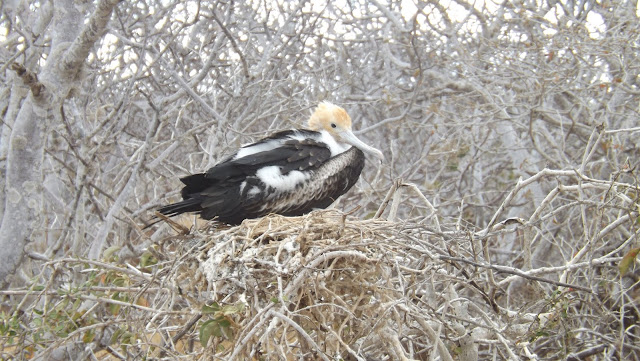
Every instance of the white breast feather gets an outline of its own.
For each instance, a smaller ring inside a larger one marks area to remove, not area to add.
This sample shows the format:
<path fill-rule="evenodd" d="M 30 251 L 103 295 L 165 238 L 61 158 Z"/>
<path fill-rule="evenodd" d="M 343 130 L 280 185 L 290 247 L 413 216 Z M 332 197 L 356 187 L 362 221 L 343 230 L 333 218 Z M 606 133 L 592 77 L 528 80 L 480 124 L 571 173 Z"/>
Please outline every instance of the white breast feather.
<path fill-rule="evenodd" d="M 264 183 L 268 186 L 273 188 L 278 191 L 288 192 L 294 190 L 297 185 L 307 180 L 310 175 L 299 171 L 291 171 L 287 174 L 283 175 L 279 166 L 267 166 L 260 169 L 256 172 L 256 176 Z"/>

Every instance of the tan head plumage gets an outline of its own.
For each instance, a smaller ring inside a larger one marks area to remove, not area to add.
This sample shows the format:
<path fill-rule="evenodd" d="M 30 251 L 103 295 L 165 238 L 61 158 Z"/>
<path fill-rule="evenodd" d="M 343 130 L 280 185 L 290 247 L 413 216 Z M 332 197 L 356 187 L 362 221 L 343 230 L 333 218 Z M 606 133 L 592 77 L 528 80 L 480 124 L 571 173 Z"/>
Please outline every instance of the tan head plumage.
<path fill-rule="evenodd" d="M 358 139 L 352 132 L 352 124 L 351 119 L 347 112 L 341 107 L 325 101 L 318 105 L 309 119 L 308 123 L 309 129 L 320 132 L 325 131 L 329 133 L 338 142 L 349 144 L 373 155 L 380 159 L 384 159 L 382 153 L 378 150 L 367 145 Z"/>
<path fill-rule="evenodd" d="M 325 130 L 335 136 L 337 133 L 336 128 L 351 130 L 352 125 L 350 116 L 347 114 L 346 110 L 341 107 L 325 101 L 320 103 L 316 108 L 308 121 L 309 127 L 312 130 L 318 131 Z"/>

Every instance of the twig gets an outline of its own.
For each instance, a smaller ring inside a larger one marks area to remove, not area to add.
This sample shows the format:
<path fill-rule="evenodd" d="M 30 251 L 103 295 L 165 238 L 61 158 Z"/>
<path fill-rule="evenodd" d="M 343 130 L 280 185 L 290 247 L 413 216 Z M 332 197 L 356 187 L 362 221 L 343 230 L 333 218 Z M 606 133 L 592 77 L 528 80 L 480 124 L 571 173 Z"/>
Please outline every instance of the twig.
<path fill-rule="evenodd" d="M 274 310 L 270 310 L 268 315 L 272 315 L 282 320 L 294 328 L 316 351 L 325 361 L 329 361 L 329 359 L 318 345 L 309 335 L 302 327 L 285 315 L 279 312 Z"/>
<path fill-rule="evenodd" d="M 61 258 L 63 259 L 58 259 L 45 263 L 45 265 L 54 265 L 60 263 L 84 263 L 97 266 L 102 269 L 106 269 L 115 271 L 131 275 L 142 278 L 146 281 L 151 282 L 153 279 L 151 275 L 144 273 L 140 271 L 136 271 L 126 268 L 116 266 L 109 263 L 86 259 L 72 258 Z"/>
<path fill-rule="evenodd" d="M 495 265 L 480 263 L 458 257 L 452 257 L 444 255 L 437 255 L 436 257 L 441 259 L 466 263 L 475 266 L 494 270 L 498 272 L 505 273 L 513 274 L 523 278 L 529 279 L 546 283 L 548 283 L 563 287 L 566 287 L 590 293 L 594 293 L 590 288 L 584 287 L 562 282 L 547 279 L 540 277 L 530 275 L 524 272 L 514 268 L 505 266 Z"/>
<path fill-rule="evenodd" d="M 566 361 L 578 361 L 583 360 L 589 357 L 601 352 L 610 346 L 606 344 L 600 344 L 581 351 L 576 353 L 572 353 L 568 355 L 567 356 Z"/>
<path fill-rule="evenodd" d="M 401 179 L 396 179 L 393 183 L 392 187 L 388 190 L 376 213 L 375 212 L 374 218 L 380 218 L 382 214 L 386 208 L 391 199 L 393 195 L 398 189 L 402 183 Z"/>
<path fill-rule="evenodd" d="M 619 262 L 623 257 L 604 257 L 602 258 L 596 259 L 585 262 L 576 263 L 553 267 L 542 267 L 526 271 L 520 271 L 527 275 L 542 274 L 554 273 L 561 271 L 570 270 L 583 267 L 613 263 Z M 520 277 L 520 274 L 515 274 L 502 280 L 497 284 L 500 286 L 512 281 L 516 277 Z"/>
<path fill-rule="evenodd" d="M 201 313 L 198 314 L 193 316 L 183 327 L 172 339 L 172 343 L 174 344 L 188 332 L 195 324 L 196 323 L 201 319 L 202 315 Z"/>

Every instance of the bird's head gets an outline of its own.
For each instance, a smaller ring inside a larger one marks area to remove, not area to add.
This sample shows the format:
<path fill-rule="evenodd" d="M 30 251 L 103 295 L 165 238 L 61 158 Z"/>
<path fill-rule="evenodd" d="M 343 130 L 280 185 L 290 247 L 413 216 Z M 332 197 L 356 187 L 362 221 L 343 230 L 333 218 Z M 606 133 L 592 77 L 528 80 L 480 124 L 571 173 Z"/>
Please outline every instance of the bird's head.
<path fill-rule="evenodd" d="M 352 131 L 352 124 L 351 119 L 347 112 L 343 108 L 328 102 L 322 102 L 317 107 L 309 119 L 309 129 L 316 131 L 326 131 L 334 137 L 337 142 L 349 144 L 382 160 L 384 159 L 383 153 L 379 150 L 369 146 L 357 138 Z"/>

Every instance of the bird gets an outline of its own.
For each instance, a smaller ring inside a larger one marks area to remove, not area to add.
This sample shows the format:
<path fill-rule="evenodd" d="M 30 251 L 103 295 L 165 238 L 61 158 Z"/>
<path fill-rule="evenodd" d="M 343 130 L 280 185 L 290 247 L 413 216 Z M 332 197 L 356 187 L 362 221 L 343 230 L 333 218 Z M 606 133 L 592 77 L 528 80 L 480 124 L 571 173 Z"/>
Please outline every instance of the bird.
<path fill-rule="evenodd" d="M 345 109 L 330 102 L 320 102 L 308 120 L 308 129 L 294 129 L 277 132 L 254 143 L 243 146 L 220 162 L 203 173 L 193 174 L 180 179 L 184 186 L 181 191 L 183 201 L 163 206 L 157 210 L 162 214 L 169 217 L 192 211 L 205 220 L 213 220 L 235 226 L 246 219 L 259 218 L 273 213 L 285 216 L 300 216 L 316 209 L 324 209 L 354 186 L 363 170 L 366 152 L 382 161 L 384 157 L 381 151 L 362 142 L 353 133 L 351 119 Z"/>

